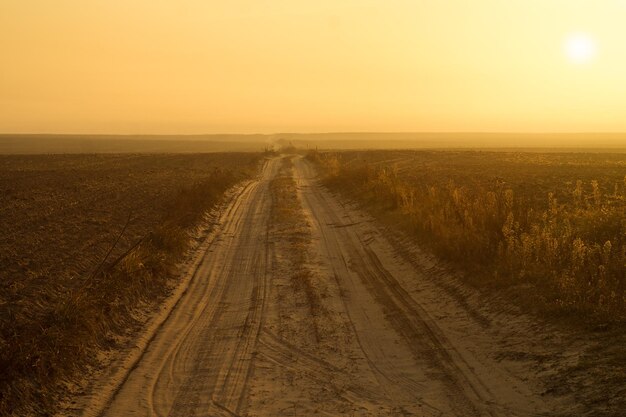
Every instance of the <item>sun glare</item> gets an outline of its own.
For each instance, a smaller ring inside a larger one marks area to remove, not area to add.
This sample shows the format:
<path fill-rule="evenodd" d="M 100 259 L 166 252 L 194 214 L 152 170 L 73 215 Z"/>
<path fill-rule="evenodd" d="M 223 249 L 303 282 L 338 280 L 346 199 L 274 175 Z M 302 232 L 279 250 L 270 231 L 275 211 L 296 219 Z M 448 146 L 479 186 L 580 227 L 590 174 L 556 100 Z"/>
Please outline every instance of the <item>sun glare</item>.
<path fill-rule="evenodd" d="M 569 36 L 567 38 L 564 46 L 566 55 L 572 62 L 580 64 L 591 61 L 595 56 L 597 51 L 597 47 L 593 38 L 587 34 L 581 33 L 577 33 Z"/>

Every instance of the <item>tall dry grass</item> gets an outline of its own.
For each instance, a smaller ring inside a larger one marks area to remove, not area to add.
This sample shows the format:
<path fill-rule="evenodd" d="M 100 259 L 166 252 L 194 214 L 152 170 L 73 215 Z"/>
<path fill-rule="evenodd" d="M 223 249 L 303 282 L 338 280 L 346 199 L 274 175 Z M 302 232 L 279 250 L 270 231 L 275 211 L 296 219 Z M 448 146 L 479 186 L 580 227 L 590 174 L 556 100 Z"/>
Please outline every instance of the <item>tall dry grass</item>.
<path fill-rule="evenodd" d="M 554 312 L 569 312 L 603 321 L 624 321 L 626 317 L 626 177 L 613 183 L 595 180 L 584 182 L 573 177 L 570 184 L 551 180 L 549 167 L 542 179 L 542 189 L 547 183 L 555 189 L 542 196 L 538 184 L 535 188 L 532 181 L 539 181 L 529 173 L 520 179 L 524 192 L 516 193 L 506 181 L 476 181 L 471 177 L 461 185 L 454 181 L 452 173 L 459 177 L 453 166 L 427 162 L 420 166 L 385 162 L 373 164 L 354 158 L 343 158 L 341 153 L 326 153 L 312 152 L 307 156 L 325 172 L 327 186 L 346 192 L 382 212 L 395 214 L 409 231 L 438 255 L 471 271 L 466 275 L 476 283 L 503 286 L 530 286 L 538 304 Z M 424 175 L 419 182 L 413 181 L 410 172 L 416 169 L 428 170 L 433 176 Z M 480 176 L 480 169 L 461 173 L 467 177 Z M 557 193 L 565 196 L 562 202 L 556 197 Z M 576 169 L 571 169 L 572 176 L 576 175 Z"/>

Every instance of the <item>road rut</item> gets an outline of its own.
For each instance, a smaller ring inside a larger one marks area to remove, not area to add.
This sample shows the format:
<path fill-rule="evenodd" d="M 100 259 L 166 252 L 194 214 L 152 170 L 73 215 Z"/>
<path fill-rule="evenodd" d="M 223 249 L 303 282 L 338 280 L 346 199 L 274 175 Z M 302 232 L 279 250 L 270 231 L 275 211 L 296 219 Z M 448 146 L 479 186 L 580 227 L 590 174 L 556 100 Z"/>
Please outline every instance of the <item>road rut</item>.
<path fill-rule="evenodd" d="M 552 404 L 548 404 L 530 375 L 504 367 L 494 358 L 492 346 L 500 342 L 490 337 L 466 310 L 429 283 L 425 271 L 398 251 L 369 217 L 347 206 L 321 186 L 312 167 L 303 157 L 268 158 L 258 179 L 247 185 L 221 216 L 218 237 L 206 249 L 189 286 L 136 363 L 123 380 L 105 382 L 116 385 L 113 396 L 95 416 L 245 416 L 312 415 L 385 416 L 394 415 L 439 416 L 523 416 L 550 415 Z M 293 198 L 291 223 L 282 226 L 272 213 L 280 203 L 271 186 L 278 177 L 286 180 Z"/>

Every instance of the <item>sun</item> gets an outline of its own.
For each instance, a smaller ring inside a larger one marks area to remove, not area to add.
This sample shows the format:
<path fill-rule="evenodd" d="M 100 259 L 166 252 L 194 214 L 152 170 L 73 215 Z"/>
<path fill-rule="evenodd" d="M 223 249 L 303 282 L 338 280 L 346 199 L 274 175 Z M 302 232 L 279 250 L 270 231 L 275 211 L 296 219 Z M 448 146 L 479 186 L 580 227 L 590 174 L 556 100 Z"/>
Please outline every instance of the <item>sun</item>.
<path fill-rule="evenodd" d="M 591 61 L 595 56 L 597 52 L 597 46 L 595 40 L 589 35 L 585 33 L 576 33 L 568 36 L 565 41 L 564 45 L 564 49 L 567 56 L 572 62 L 579 64 L 585 63 Z"/>

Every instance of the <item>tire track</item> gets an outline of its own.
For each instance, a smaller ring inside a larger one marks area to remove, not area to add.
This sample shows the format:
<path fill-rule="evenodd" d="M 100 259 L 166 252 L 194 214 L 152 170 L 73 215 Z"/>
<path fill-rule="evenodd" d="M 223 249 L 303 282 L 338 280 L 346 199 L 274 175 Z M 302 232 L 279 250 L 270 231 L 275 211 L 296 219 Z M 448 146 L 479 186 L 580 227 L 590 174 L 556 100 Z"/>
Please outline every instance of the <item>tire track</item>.
<path fill-rule="evenodd" d="M 439 326 L 429 311 L 403 285 L 401 273 L 415 273 L 416 267 L 398 258 L 384 236 L 320 188 L 308 163 L 296 157 L 293 172 L 297 186 L 298 205 L 291 200 L 291 215 L 308 218 L 307 239 L 295 239 L 300 226 L 276 216 L 270 181 L 278 175 L 281 158 L 268 160 L 259 179 L 247 185 L 220 218 L 219 237 L 203 248 L 205 252 L 185 293 L 106 407 L 98 416 L 192 417 L 296 414 L 300 415 L 417 416 L 527 416 L 541 415 L 499 396 L 502 391 L 493 385 L 510 383 L 492 368 L 476 369 L 480 364 Z M 311 301 L 300 292 L 292 276 L 297 264 L 289 262 L 297 255 L 311 291 L 315 291 L 323 316 L 316 316 L 305 304 Z M 311 320 L 321 320 L 321 337 L 311 337 Z M 486 379 L 484 370 L 495 373 Z"/>
<path fill-rule="evenodd" d="M 402 405 L 408 414 L 417 413 L 408 403 L 422 403 L 434 415 L 497 416 L 540 415 L 527 407 L 518 407 L 527 400 L 513 388 L 507 391 L 507 398 L 497 397 L 503 390 L 502 386 L 510 383 L 508 379 L 496 380 L 500 373 L 491 376 L 488 383 L 475 372 L 476 361 L 469 362 L 446 336 L 429 314 L 402 286 L 387 266 L 392 264 L 397 272 L 403 260 L 391 255 L 381 258 L 378 250 L 371 249 L 372 232 L 358 220 L 352 219 L 347 211 L 316 183 L 314 170 L 300 157 L 295 163 L 302 198 L 308 215 L 316 225 L 319 241 L 317 249 L 326 260 L 326 266 L 345 296 L 344 305 L 361 348 L 374 373 L 380 375 L 379 382 L 392 400 Z M 378 241 L 385 241 L 380 235 Z M 403 349 L 394 345 L 401 344 Z"/>
<path fill-rule="evenodd" d="M 271 201 L 267 196 L 268 183 L 275 174 L 278 160 L 267 160 L 259 179 L 250 183 L 222 216 L 219 237 L 208 247 L 187 291 L 162 326 L 135 367 L 130 372 L 101 416 L 133 415 L 144 416 L 183 416 L 238 415 L 248 382 L 264 314 L 269 256 L 267 240 L 268 216 Z"/>
<path fill-rule="evenodd" d="M 323 385 L 331 386 L 340 395 L 344 396 L 352 402 L 357 404 L 360 400 L 375 401 L 384 401 L 384 397 L 380 393 L 375 387 L 369 387 L 358 385 L 351 380 L 351 376 L 341 369 L 300 349 L 287 341 L 266 330 L 261 333 L 260 343 L 265 349 L 261 350 L 260 354 L 279 365 L 285 367 L 302 372 L 312 379 Z"/>
<path fill-rule="evenodd" d="M 320 194 L 319 186 L 310 179 L 315 175 L 302 159 L 296 162 L 298 180 L 305 209 L 315 225 L 320 239 L 318 249 L 321 258 L 326 260 L 329 273 L 345 296 L 341 299 L 348 322 L 347 326 L 351 328 L 362 354 L 378 383 L 378 388 L 387 398 L 386 402 L 395 406 L 396 411 L 402 415 L 416 415 L 437 416 L 446 415 L 445 410 L 438 405 L 426 399 L 423 393 L 429 378 L 426 374 L 432 366 L 422 363 L 418 372 L 412 376 L 404 367 L 396 363 L 386 352 L 395 352 L 407 362 L 407 357 L 413 357 L 406 345 L 398 346 L 400 342 L 395 332 L 391 331 L 385 318 L 386 314 L 362 283 L 362 279 L 353 268 L 354 264 L 364 260 L 353 253 L 360 245 L 353 239 L 351 227 L 359 223 L 348 220 L 346 224 L 341 216 L 345 214 L 340 206 L 331 209 L 326 199 Z"/>

